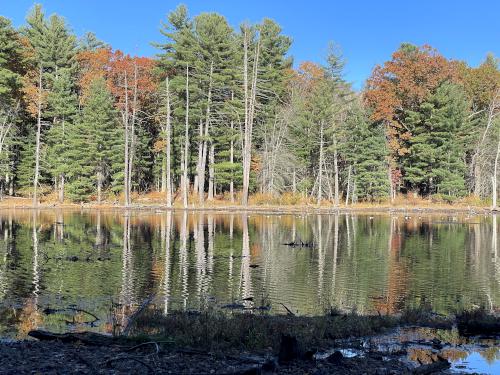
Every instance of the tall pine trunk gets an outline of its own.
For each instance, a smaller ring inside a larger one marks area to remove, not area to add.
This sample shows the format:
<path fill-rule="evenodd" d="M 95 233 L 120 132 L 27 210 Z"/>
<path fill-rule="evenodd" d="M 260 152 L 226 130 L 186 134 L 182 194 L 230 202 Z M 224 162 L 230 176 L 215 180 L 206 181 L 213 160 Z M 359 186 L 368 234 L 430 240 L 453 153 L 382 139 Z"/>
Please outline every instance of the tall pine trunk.
<path fill-rule="evenodd" d="M 339 175 L 338 160 L 338 156 L 337 143 L 335 138 L 334 143 L 334 174 L 335 172 L 334 181 L 334 185 L 335 192 L 334 190 L 335 197 L 334 195 L 335 202 L 335 206 L 339 206 L 340 199 L 339 194 Z"/>
<path fill-rule="evenodd" d="M 492 180 L 492 206 L 493 210 L 498 208 L 497 202 L 498 186 L 498 167 L 500 155 L 500 131 L 499 133 L 499 137 L 497 145 L 497 150 L 494 164 L 494 168 Z"/>
<path fill-rule="evenodd" d="M 40 64 L 39 74 L 38 91 L 37 114 L 37 128 L 36 139 L 35 162 L 35 167 L 33 185 L 33 206 L 38 208 L 38 191 L 39 175 L 40 157 L 41 127 L 42 105 L 42 76 L 43 72 L 42 67 Z"/>
<path fill-rule="evenodd" d="M 205 176 L 206 165 L 209 137 L 209 133 L 211 110 L 212 84 L 213 84 L 213 60 L 210 66 L 209 81 L 209 85 L 207 95 L 207 105 L 205 119 L 205 126 L 204 131 L 200 132 L 204 135 L 201 157 L 199 161 L 198 180 L 198 188 L 199 202 L 201 206 L 204 200 Z"/>
<path fill-rule="evenodd" d="M 171 122 L 170 94 L 169 85 L 169 80 L 167 76 L 166 81 L 166 127 L 165 131 L 166 135 L 166 151 L 165 149 L 166 157 L 165 177 L 166 181 L 166 201 L 167 207 L 172 207 L 172 194 L 173 188 L 172 188 L 171 165 L 171 139 L 172 135 Z"/>
<path fill-rule="evenodd" d="M 64 174 L 60 174 L 59 177 L 59 184 L 58 189 L 59 187 L 58 194 L 58 199 L 59 203 L 64 203 L 64 196 L 65 182 L 65 178 Z"/>
<path fill-rule="evenodd" d="M 243 73 L 245 118 L 244 127 L 243 152 L 243 180 L 242 205 L 247 206 L 248 204 L 249 187 L 250 181 L 251 156 L 252 142 L 253 124 L 255 112 L 256 97 L 258 68 L 260 49 L 260 36 L 256 46 L 251 81 L 251 87 L 249 91 L 248 84 L 249 83 L 248 76 L 248 31 L 245 27 L 244 36 L 244 62 Z"/>
<path fill-rule="evenodd" d="M 129 121 L 129 117 L 128 94 L 128 82 L 127 73 L 125 70 L 124 75 L 124 83 L 125 101 L 123 117 L 124 129 L 124 176 L 124 188 L 125 202 L 125 206 L 130 206 L 130 190 L 128 185 L 129 183 Z"/>
<path fill-rule="evenodd" d="M 324 149 L 323 128 L 323 121 L 320 121 L 320 148 L 319 152 L 318 169 L 318 185 L 317 200 L 317 204 L 319 205 L 321 204 L 322 196 L 322 191 L 323 185 L 322 187 L 323 167 Z"/>
<path fill-rule="evenodd" d="M 97 200 L 98 204 L 100 204 L 102 200 L 102 190 L 103 176 L 101 171 L 99 170 L 97 174 Z"/>
<path fill-rule="evenodd" d="M 212 142 L 210 146 L 209 159 L 209 177 L 208 196 L 208 200 L 213 200 L 215 195 L 215 181 L 214 166 L 215 162 L 214 153 L 214 145 Z"/>
<path fill-rule="evenodd" d="M 186 92 L 185 127 L 185 134 L 182 167 L 183 171 L 183 184 L 182 188 L 183 202 L 183 207 L 186 208 L 188 207 L 188 192 L 189 188 L 188 173 L 188 166 L 189 144 L 189 65 L 186 65 Z"/>
<path fill-rule="evenodd" d="M 233 136 L 234 124 L 234 123 L 231 119 L 231 131 L 230 152 L 230 162 L 231 168 L 230 189 L 230 197 L 231 203 L 234 203 L 235 199 L 234 194 L 234 188 L 233 169 L 232 171 L 234 160 L 234 141 L 232 137 Z"/>

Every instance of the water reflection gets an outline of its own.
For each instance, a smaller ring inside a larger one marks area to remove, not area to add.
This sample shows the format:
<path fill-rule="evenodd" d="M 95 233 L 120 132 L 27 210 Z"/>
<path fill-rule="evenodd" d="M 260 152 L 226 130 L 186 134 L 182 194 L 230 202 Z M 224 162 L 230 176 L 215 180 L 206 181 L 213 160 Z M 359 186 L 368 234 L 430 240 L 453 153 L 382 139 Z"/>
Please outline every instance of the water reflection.
<path fill-rule="evenodd" d="M 119 307 L 119 324 L 123 325 L 134 308 L 151 295 L 165 313 L 177 309 L 201 309 L 210 305 L 239 304 L 250 309 L 270 302 L 275 312 L 283 311 L 282 303 L 298 314 L 322 314 L 329 306 L 366 313 L 394 314 L 404 308 L 426 305 L 441 313 L 451 313 L 458 309 L 482 306 L 498 311 L 500 303 L 500 261 L 497 217 L 409 216 L 334 214 L 268 215 L 247 213 L 129 212 L 110 212 L 30 211 L 17 210 L 0 212 L 0 316 L 0 325 L 3 335 L 15 335 L 37 326 L 63 331 L 68 329 L 66 323 L 43 313 L 43 309 L 74 306 L 90 310 L 106 321 L 112 303 Z M 96 330 L 108 330 L 109 325 L 100 325 Z M 291 242 L 299 246 L 286 246 Z"/>

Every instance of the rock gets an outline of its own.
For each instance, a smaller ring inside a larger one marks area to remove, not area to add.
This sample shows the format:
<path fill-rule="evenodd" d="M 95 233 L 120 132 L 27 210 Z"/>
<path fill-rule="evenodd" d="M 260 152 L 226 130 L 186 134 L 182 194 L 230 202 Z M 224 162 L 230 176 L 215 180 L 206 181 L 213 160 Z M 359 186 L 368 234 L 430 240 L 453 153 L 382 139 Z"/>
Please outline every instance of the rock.
<path fill-rule="evenodd" d="M 333 364 L 337 365 L 341 363 L 344 357 L 342 353 L 338 350 L 336 351 L 328 357 L 327 356 L 327 361 Z"/>

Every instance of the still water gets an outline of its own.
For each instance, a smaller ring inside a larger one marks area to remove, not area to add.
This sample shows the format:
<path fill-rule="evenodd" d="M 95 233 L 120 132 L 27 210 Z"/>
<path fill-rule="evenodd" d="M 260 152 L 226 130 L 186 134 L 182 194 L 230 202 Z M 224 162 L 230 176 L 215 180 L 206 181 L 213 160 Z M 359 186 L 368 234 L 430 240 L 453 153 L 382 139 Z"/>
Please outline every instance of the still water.
<path fill-rule="evenodd" d="M 39 327 L 55 331 L 67 331 L 71 322 L 46 313 L 48 309 L 78 308 L 91 312 L 103 322 L 108 321 L 112 305 L 135 307 L 151 296 L 155 305 L 166 312 L 181 309 L 200 309 L 210 306 L 233 305 L 248 308 L 271 305 L 270 313 L 282 313 L 285 306 L 298 314 L 321 314 L 331 307 L 362 313 L 393 314 L 410 307 L 429 306 L 439 313 L 452 313 L 457 310 L 479 306 L 498 311 L 500 304 L 500 252 L 498 236 L 500 220 L 494 216 L 441 215 L 437 216 L 408 216 L 341 214 L 289 214 L 273 215 L 246 213 L 227 213 L 116 211 L 8 210 L 0 211 L 0 337 L 24 337 L 28 330 Z M 90 328 L 99 331 L 110 330 L 107 323 Z M 308 246 L 288 246 L 292 242 Z"/>

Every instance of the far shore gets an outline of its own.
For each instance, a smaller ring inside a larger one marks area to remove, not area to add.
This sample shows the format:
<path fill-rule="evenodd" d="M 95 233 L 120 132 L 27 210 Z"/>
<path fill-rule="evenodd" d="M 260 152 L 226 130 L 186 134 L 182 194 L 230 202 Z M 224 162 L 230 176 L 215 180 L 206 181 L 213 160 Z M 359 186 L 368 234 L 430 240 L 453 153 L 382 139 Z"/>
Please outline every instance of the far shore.
<path fill-rule="evenodd" d="M 215 212 L 243 212 L 284 214 L 289 213 L 382 213 L 389 213 L 404 214 L 408 213 L 419 214 L 465 214 L 472 215 L 500 213 L 500 208 L 494 208 L 476 205 L 436 203 L 419 200 L 417 204 L 410 202 L 399 202 L 395 204 L 385 203 L 356 203 L 352 205 L 342 204 L 338 206 L 326 203 L 321 205 L 309 204 L 268 204 L 262 203 L 245 206 L 224 200 L 215 200 L 202 206 L 191 203 L 185 209 L 180 202 L 175 202 L 170 208 L 158 198 L 154 200 L 139 198 L 128 207 L 122 203 L 105 201 L 101 203 L 93 202 L 72 203 L 68 202 L 61 203 L 42 199 L 38 206 L 34 206 L 31 198 L 13 197 L 5 197 L 0 203 L 0 210 L 17 209 L 37 209 L 44 210 L 53 209 L 82 210 L 121 210 L 186 211 Z"/>

